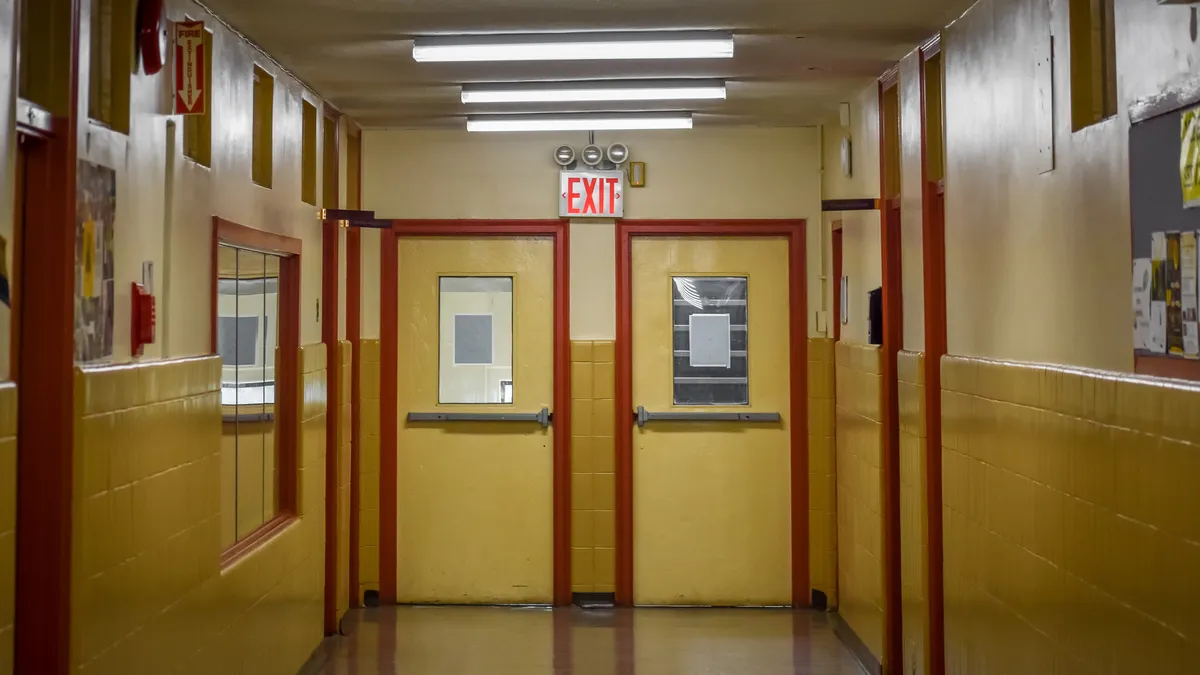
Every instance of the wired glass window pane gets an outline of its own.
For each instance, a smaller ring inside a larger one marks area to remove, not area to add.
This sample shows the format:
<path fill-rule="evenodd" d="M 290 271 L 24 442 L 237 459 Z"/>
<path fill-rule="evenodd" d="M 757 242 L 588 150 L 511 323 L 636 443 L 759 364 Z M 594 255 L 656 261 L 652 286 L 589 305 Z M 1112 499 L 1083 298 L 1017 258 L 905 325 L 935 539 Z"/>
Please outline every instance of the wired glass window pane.
<path fill-rule="evenodd" d="M 748 367 L 748 282 L 746 277 L 681 277 L 673 277 L 672 283 L 674 360 L 673 377 L 674 404 L 690 406 L 724 406 L 749 405 Z"/>
<path fill-rule="evenodd" d="M 273 255 L 221 245 L 218 252 L 217 308 L 218 352 L 222 360 L 221 398 L 223 419 L 221 466 L 222 485 L 221 542 L 225 549 L 246 538 L 279 514 L 275 409 L 275 364 L 278 341 L 279 258 Z"/>
<path fill-rule="evenodd" d="M 439 402 L 445 404 L 512 404 L 513 398 L 513 277 L 440 277 L 439 285 Z"/>

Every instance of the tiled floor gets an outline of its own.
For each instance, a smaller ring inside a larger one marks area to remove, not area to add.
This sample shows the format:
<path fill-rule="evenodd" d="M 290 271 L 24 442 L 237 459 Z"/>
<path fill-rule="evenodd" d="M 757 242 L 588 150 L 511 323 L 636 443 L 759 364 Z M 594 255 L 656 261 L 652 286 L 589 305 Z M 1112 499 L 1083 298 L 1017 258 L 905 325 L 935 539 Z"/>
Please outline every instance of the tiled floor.
<path fill-rule="evenodd" d="M 821 613 L 744 609 L 663 609 L 609 610 L 467 607 L 401 607 L 353 611 L 344 624 L 349 636 L 328 640 L 313 665 L 319 675 L 630 675 L 862 675 L 863 671 L 835 635 L 827 617 Z"/>

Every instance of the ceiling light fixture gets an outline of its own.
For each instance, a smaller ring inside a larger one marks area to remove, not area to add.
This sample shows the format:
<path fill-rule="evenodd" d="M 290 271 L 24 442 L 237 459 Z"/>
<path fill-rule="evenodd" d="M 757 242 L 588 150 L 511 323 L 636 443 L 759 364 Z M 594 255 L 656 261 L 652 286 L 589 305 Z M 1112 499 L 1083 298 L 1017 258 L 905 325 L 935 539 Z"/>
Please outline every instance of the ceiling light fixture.
<path fill-rule="evenodd" d="M 687 113 L 642 114 L 554 115 L 550 114 L 523 116 L 514 115 L 472 116 L 467 119 L 467 131 L 474 132 L 539 131 L 599 131 L 622 130 L 662 130 L 691 129 L 693 125 L 692 115 Z"/>
<path fill-rule="evenodd" d="M 726 87 L 724 82 L 719 80 L 647 80 L 635 81 L 564 82 L 493 84 L 473 84 L 463 85 L 461 99 L 464 104 L 500 103 L 599 102 L 673 100 L 722 100 L 726 98 Z"/>
<path fill-rule="evenodd" d="M 416 38 L 412 56 L 419 62 L 538 61 L 670 59 L 700 59 L 733 58 L 734 39 L 731 33 L 700 31 L 674 32 L 593 33 L 467 36 Z"/>

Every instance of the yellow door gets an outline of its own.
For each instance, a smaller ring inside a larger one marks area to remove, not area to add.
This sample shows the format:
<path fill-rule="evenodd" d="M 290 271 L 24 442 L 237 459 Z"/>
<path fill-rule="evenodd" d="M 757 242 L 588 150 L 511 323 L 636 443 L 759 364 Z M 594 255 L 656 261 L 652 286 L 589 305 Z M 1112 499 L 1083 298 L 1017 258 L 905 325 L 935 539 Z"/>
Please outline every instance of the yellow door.
<path fill-rule="evenodd" d="M 790 402 L 788 244 L 784 238 L 635 238 L 632 249 L 633 405 L 645 410 L 649 419 L 633 429 L 634 602 L 640 605 L 786 606 L 791 603 L 790 462 L 789 416 Z M 655 421 L 653 413 L 748 413 L 764 421 Z"/>
<path fill-rule="evenodd" d="M 501 604 L 551 603 L 553 578 L 553 429 L 534 421 L 409 421 L 409 414 L 532 415 L 551 407 L 553 398 L 554 242 L 548 238 L 399 238 L 398 243 L 399 308 L 398 315 L 398 601 L 410 603 Z"/>

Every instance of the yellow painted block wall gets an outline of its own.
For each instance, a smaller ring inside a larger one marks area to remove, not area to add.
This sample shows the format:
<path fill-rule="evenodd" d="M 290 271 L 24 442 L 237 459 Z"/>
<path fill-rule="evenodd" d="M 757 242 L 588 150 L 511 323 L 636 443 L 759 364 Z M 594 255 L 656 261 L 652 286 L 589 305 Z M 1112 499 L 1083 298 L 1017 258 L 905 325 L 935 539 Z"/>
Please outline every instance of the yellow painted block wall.
<path fill-rule="evenodd" d="M 614 376 L 614 341 L 573 341 L 571 346 L 572 506 L 572 575 L 573 593 L 612 593 L 615 589 L 615 462 L 613 399 L 615 393 Z"/>
<path fill-rule="evenodd" d="M 339 469 L 338 500 L 338 578 L 336 583 L 337 595 L 336 609 L 339 620 L 349 610 L 351 602 L 349 583 L 349 554 L 350 548 L 349 533 L 351 517 L 350 508 L 350 471 L 351 433 L 350 424 L 352 409 L 351 387 L 352 345 L 349 341 L 342 339 L 339 343 L 340 359 L 340 382 L 338 412 L 338 463 Z"/>
<path fill-rule="evenodd" d="M 808 343 L 809 441 L 808 445 L 810 484 L 810 583 L 813 589 L 825 592 L 829 607 L 836 607 L 838 603 L 837 554 L 837 495 L 835 419 L 835 341 L 824 338 L 809 338 Z"/>
<path fill-rule="evenodd" d="M 1162 380 L 1141 379 L 1114 373 L 946 356 L 943 362 L 943 456 L 947 672 L 962 675 L 990 675 L 994 673 L 1092 673 L 1172 675 L 1195 672 L 1200 658 L 1200 494 L 1195 485 L 1200 469 L 1200 385 Z"/>
<path fill-rule="evenodd" d="M 10 382 L 0 385 L 0 675 L 11 675 L 13 671 L 13 651 L 15 588 L 16 492 L 17 451 L 17 386 Z"/>
<path fill-rule="evenodd" d="M 321 641 L 324 556 L 325 348 L 319 344 L 301 349 L 302 401 L 299 438 L 299 518 L 288 528 L 226 569 L 222 569 L 220 540 L 220 359 L 212 357 L 77 370 L 72 585 L 72 664 L 78 673 L 165 672 L 294 675 Z"/>
<path fill-rule="evenodd" d="M 882 499 L 881 350 L 876 346 L 839 342 L 836 346 L 836 402 L 838 565 L 839 614 L 878 659 L 882 658 L 883 630 L 883 538 Z"/>
<path fill-rule="evenodd" d="M 927 565 L 927 522 L 925 470 L 926 446 L 924 355 L 918 352 L 901 351 L 897 358 L 899 421 L 901 556 L 903 667 L 905 673 L 926 673 L 928 648 Z"/>
<path fill-rule="evenodd" d="M 359 472 L 360 490 L 359 531 L 359 600 L 367 590 L 379 591 L 379 547 L 380 427 L 380 341 L 363 339 L 360 343 L 360 372 L 361 382 L 360 399 L 357 403 L 360 407 Z"/>

